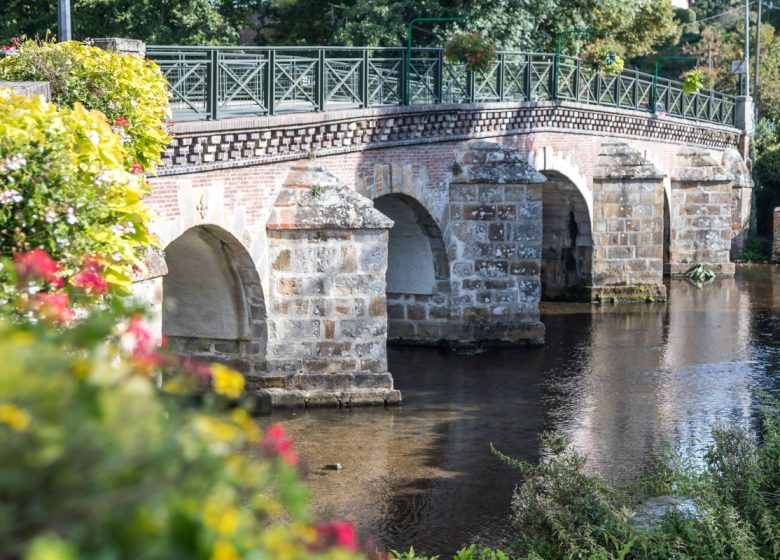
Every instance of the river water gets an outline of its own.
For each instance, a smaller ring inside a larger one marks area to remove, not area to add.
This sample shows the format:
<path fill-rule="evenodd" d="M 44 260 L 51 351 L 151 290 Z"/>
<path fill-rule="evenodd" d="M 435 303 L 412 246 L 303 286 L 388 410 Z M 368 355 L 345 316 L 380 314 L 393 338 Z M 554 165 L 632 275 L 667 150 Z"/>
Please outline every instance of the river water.
<path fill-rule="evenodd" d="M 301 472 L 311 491 L 313 509 L 322 518 L 348 518 L 382 548 L 402 550 L 414 545 L 416 551 L 447 555 L 477 535 L 494 545 L 511 541 L 510 506 L 512 491 L 521 476 L 500 463 L 489 451 L 489 443 L 515 458 L 533 461 L 539 458 L 539 435 L 545 430 L 559 430 L 587 457 L 590 471 L 613 483 L 630 483 L 647 467 L 651 452 L 666 442 L 692 455 L 707 443 L 709 429 L 720 422 L 750 423 L 755 417 L 760 390 L 780 394 L 780 267 L 747 265 L 738 267 L 736 278 L 719 280 L 700 289 L 680 280 L 669 283 L 670 299 L 667 305 L 593 306 L 585 304 L 543 303 L 542 319 L 548 329 L 544 348 L 493 350 L 476 354 L 462 354 L 427 348 L 390 348 L 389 367 L 405 401 L 401 407 L 384 409 L 319 410 L 278 412 L 269 420 L 282 423 L 294 438 L 301 457 Z M 328 463 L 341 463 L 341 471 L 322 470 Z"/>

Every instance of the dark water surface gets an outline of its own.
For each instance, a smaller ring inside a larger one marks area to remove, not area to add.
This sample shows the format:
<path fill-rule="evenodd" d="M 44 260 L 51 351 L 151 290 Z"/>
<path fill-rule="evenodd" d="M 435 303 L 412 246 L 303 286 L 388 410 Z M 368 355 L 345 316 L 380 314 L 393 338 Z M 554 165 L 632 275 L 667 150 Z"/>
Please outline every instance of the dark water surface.
<path fill-rule="evenodd" d="M 547 328 L 547 343 L 543 348 L 494 350 L 471 356 L 421 348 L 390 348 L 390 369 L 405 401 L 401 407 L 385 409 L 321 410 L 276 413 L 270 420 L 281 422 L 294 437 L 317 515 L 350 519 L 384 549 L 408 549 L 446 555 L 478 534 L 496 545 L 511 540 L 509 520 L 511 493 L 520 478 L 491 455 L 488 442 L 514 457 L 532 461 L 538 458 L 540 432 L 553 429 L 565 433 L 588 458 L 590 470 L 614 484 L 635 480 L 648 463 L 649 453 L 666 441 L 684 450 L 701 449 L 713 424 L 726 421 L 749 422 L 755 418 L 759 388 L 778 395 L 780 363 L 780 266 L 739 266 L 736 279 L 722 279 L 700 290 L 683 281 L 671 282 L 669 304 L 594 307 L 582 304 L 544 303 L 541 317 Z M 339 462 L 345 467 L 339 472 L 321 470 L 322 465 Z"/>

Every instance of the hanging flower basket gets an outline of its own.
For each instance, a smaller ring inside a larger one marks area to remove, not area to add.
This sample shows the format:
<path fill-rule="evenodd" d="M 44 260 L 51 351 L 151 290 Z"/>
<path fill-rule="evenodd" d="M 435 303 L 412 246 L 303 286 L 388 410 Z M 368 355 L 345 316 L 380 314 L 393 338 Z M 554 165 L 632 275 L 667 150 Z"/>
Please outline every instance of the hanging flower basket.
<path fill-rule="evenodd" d="M 602 72 L 608 74 L 618 74 L 622 72 L 624 67 L 624 60 L 623 58 L 624 48 L 614 40 L 597 38 L 593 42 L 589 43 L 583 47 L 580 53 L 580 58 L 586 62 L 597 68 Z"/>
<path fill-rule="evenodd" d="M 486 35 L 480 32 L 457 32 L 450 36 L 444 44 L 444 55 L 447 62 L 453 64 L 464 64 L 467 71 L 483 73 L 490 69 L 497 57 L 496 48 L 491 39 Z"/>
<path fill-rule="evenodd" d="M 715 82 L 715 76 L 714 72 L 705 68 L 694 68 L 694 69 L 684 72 L 680 77 L 682 81 L 682 89 L 683 93 L 690 95 L 698 93 L 701 89 L 705 88 L 708 89 L 713 87 Z"/>

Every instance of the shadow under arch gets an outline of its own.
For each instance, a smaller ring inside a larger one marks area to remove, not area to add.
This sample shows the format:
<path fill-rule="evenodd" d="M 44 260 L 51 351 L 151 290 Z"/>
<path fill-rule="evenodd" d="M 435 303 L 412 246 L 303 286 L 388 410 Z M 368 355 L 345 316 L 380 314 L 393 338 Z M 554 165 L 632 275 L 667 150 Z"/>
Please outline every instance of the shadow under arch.
<path fill-rule="evenodd" d="M 253 260 L 242 244 L 229 232 L 215 225 L 200 225 L 190 228 L 166 246 L 164 255 L 169 272 L 163 279 L 162 333 L 166 336 L 174 350 L 185 355 L 224 363 L 246 374 L 264 371 L 267 334 L 265 301 L 259 276 Z"/>
<path fill-rule="evenodd" d="M 429 212 L 420 202 L 408 195 L 400 193 L 390 193 L 377 197 L 374 201 L 375 208 L 394 221 L 394 226 L 389 230 L 388 246 L 387 291 L 388 315 L 388 339 L 392 341 L 425 342 L 435 339 L 439 331 L 436 324 L 449 319 L 449 302 L 450 284 L 449 265 L 441 229 Z"/>
<path fill-rule="evenodd" d="M 541 278 L 542 300 L 583 300 L 588 298 L 586 288 L 592 284 L 593 241 L 591 219 L 586 200 L 573 181 L 560 172 L 552 170 L 541 171 L 548 178 L 548 182 L 543 185 Z"/>

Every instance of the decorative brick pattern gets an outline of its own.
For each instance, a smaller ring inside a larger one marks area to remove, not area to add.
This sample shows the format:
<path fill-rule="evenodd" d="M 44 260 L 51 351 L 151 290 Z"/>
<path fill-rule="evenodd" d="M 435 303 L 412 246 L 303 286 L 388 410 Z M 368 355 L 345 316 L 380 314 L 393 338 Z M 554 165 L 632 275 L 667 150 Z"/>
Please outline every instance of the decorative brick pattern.
<path fill-rule="evenodd" d="M 313 154 L 320 156 L 393 146 L 532 133 L 539 131 L 556 130 L 562 132 L 581 131 L 723 149 L 736 145 L 741 134 L 737 129 L 706 123 L 698 123 L 672 118 L 655 118 L 647 113 L 628 110 L 589 106 L 570 102 L 538 102 L 534 103 L 493 103 L 474 105 L 446 105 L 341 111 L 304 115 L 288 115 L 177 124 L 174 141 L 164 154 L 160 175 L 180 174 L 297 159 Z"/>

